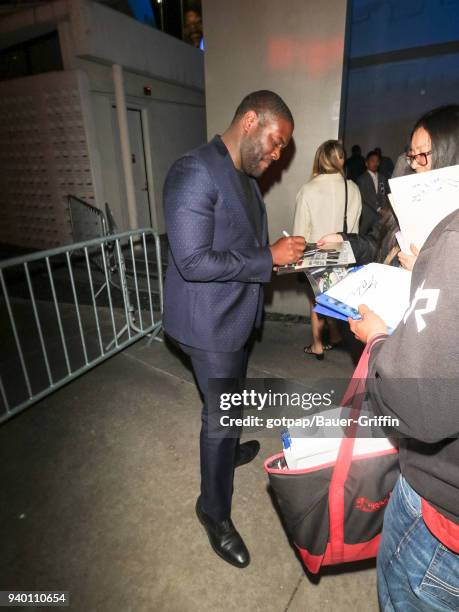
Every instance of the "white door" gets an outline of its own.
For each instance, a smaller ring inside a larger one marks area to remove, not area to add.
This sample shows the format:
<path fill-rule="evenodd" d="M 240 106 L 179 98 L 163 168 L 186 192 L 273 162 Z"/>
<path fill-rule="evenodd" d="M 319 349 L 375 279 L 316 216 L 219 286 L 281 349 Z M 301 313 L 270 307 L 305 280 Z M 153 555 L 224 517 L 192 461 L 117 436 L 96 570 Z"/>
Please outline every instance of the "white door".
<path fill-rule="evenodd" d="M 127 113 L 129 136 L 131 152 L 131 160 L 136 203 L 137 213 L 137 225 L 139 228 L 152 227 L 152 223 L 150 207 L 150 202 L 146 169 L 146 164 L 142 126 L 141 110 L 127 108 Z M 117 115 L 115 105 L 112 108 L 112 114 L 115 133 L 115 141 L 117 146 L 117 150 L 116 154 L 120 175 L 123 176 L 123 169 Z M 125 181 L 121 181 L 123 185 Z"/>

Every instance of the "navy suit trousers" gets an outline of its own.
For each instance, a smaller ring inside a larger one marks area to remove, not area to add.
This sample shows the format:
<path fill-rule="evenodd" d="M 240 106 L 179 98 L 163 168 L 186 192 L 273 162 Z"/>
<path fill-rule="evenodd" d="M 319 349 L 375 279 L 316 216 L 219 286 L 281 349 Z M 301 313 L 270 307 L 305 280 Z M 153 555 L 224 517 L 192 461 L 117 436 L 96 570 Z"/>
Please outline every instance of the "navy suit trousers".
<path fill-rule="evenodd" d="M 180 348 L 190 357 L 195 377 L 203 399 L 201 419 L 200 450 L 201 482 L 201 502 L 203 510 L 216 521 L 221 521 L 230 517 L 233 488 L 234 464 L 242 427 L 221 427 L 219 418 L 227 413 L 220 409 L 218 398 L 209 393 L 208 384 L 209 378 L 245 378 L 247 369 L 248 353 L 247 347 L 234 352 L 211 352 L 188 346 L 180 343 Z M 241 417 L 242 409 L 232 408 L 230 417 Z"/>

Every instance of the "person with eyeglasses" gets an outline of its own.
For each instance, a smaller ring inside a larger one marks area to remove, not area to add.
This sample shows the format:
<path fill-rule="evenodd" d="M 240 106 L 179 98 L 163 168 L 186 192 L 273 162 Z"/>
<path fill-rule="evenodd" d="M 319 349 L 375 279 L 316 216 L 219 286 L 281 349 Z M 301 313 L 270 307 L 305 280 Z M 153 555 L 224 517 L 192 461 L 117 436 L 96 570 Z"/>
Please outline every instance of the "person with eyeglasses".
<path fill-rule="evenodd" d="M 370 354 L 367 387 L 369 405 L 376 416 L 390 416 L 393 426 L 386 429 L 386 435 L 399 438 L 400 476 L 387 504 L 377 560 L 378 595 L 381 610 L 403 612 L 407 610 L 432 611 L 459 610 L 459 411 L 457 405 L 459 393 L 459 256 L 459 197 L 457 209 L 437 224 L 421 248 L 412 272 L 409 307 L 403 319 L 390 336 L 383 320 L 365 305 L 359 305 L 360 320 L 349 320 L 350 327 L 356 338 L 369 345 Z M 420 119 L 413 130 L 407 161 L 417 173 L 459 164 L 459 104 L 434 109 Z"/>
<path fill-rule="evenodd" d="M 403 152 L 399 155 L 396 161 L 393 173 L 392 174 L 392 179 L 414 174 L 414 170 L 407 163 L 406 155 L 410 149 L 410 144 L 407 144 L 404 148 Z"/>
<path fill-rule="evenodd" d="M 429 151 L 427 152 L 423 152 L 416 154 L 406 154 L 406 161 L 410 167 L 413 167 L 413 164 L 416 164 L 422 168 L 429 169 L 430 162 L 429 158 L 433 152 Z"/>
<path fill-rule="evenodd" d="M 333 242 L 349 241 L 353 249 L 357 264 L 362 265 L 374 262 L 403 267 L 408 270 L 412 270 L 419 252 L 416 245 L 410 244 L 411 253 L 405 253 L 400 250 L 396 237 L 397 232 L 401 229 L 391 208 L 387 207 L 384 211 L 381 219 L 374 225 L 369 233 L 363 236 L 351 233 L 326 234 L 317 241 L 318 246 Z M 432 169 L 432 146 L 431 133 L 427 129 L 430 119 L 430 112 L 419 120 L 412 131 L 410 147 L 405 156 L 406 165 L 417 173 L 425 172 Z M 447 156 L 444 152 L 442 157 L 437 160 L 437 167 L 444 167 Z M 454 109 L 455 105 L 446 108 Z"/>

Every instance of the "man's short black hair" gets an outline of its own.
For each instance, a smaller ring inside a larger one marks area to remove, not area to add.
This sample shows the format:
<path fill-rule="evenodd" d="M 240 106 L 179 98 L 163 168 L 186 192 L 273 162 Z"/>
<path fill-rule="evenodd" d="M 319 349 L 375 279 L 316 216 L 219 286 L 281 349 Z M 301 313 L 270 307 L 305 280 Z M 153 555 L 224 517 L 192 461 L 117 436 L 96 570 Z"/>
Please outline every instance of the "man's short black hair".
<path fill-rule="evenodd" d="M 279 95 L 274 92 L 267 90 L 260 90 L 248 94 L 241 102 L 236 110 L 233 120 L 233 122 L 241 118 L 246 113 L 251 110 L 256 112 L 258 116 L 263 117 L 264 114 L 270 114 L 275 117 L 282 117 L 294 126 L 294 120 L 291 112 L 287 105 Z"/>
<path fill-rule="evenodd" d="M 193 11 L 197 13 L 200 17 L 201 15 L 201 8 L 198 2 L 194 2 L 193 0 L 189 0 L 189 1 L 185 3 L 183 12 L 185 13 L 189 11 Z"/>
<path fill-rule="evenodd" d="M 375 150 L 372 150 L 368 152 L 366 156 L 366 160 L 367 162 L 370 158 L 371 157 L 375 156 L 379 158 L 380 158 L 380 154 Z"/>

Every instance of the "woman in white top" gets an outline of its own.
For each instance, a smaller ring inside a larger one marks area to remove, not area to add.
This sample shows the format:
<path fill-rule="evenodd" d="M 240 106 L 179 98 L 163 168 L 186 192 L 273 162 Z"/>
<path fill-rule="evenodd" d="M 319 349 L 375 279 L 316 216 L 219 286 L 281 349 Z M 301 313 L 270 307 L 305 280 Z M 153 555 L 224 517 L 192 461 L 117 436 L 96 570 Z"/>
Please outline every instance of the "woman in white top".
<path fill-rule="evenodd" d="M 319 146 L 315 156 L 313 168 L 313 178 L 300 189 L 296 199 L 296 208 L 293 231 L 293 235 L 304 236 L 307 242 L 314 243 L 325 234 L 343 231 L 345 207 L 345 178 L 343 169 L 345 158 L 344 150 L 340 142 L 336 140 L 328 140 Z M 328 319 L 330 330 L 330 339 L 331 345 L 325 346 L 322 341 L 322 335 L 325 319 L 312 311 L 314 300 L 311 294 L 311 326 L 313 341 L 311 345 L 305 347 L 303 351 L 307 354 L 315 355 L 317 359 L 324 359 L 324 349 L 339 343 L 340 339 L 339 331 L 334 320 Z M 357 233 L 362 206 L 360 192 L 356 184 L 352 180 L 347 180 L 348 203 L 347 208 L 347 231 Z"/>

